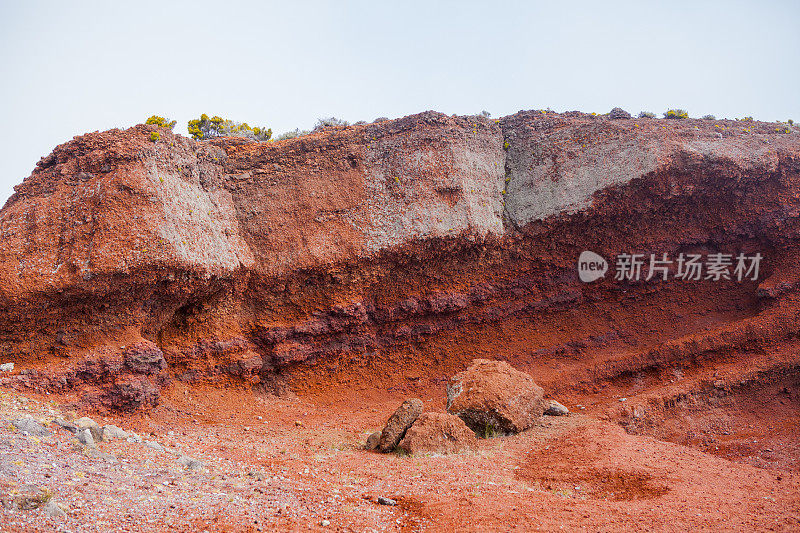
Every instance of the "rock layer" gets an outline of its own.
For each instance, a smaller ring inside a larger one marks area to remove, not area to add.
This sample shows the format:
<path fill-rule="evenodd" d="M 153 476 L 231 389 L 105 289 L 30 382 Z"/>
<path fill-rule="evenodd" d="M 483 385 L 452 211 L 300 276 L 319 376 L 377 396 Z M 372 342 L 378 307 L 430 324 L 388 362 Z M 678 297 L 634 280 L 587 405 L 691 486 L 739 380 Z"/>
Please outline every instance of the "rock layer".
<path fill-rule="evenodd" d="M 396 354 L 406 353 L 454 367 L 477 356 L 517 358 L 525 366 L 542 357 L 591 359 L 593 369 L 570 370 L 577 381 L 602 379 L 635 369 L 673 364 L 729 345 L 777 343 L 795 334 L 800 183 L 800 136 L 796 128 L 756 122 L 632 119 L 613 120 L 577 113 L 522 112 L 496 121 L 428 112 L 393 121 L 334 129 L 282 142 L 263 143 L 231 138 L 197 142 L 162 130 L 159 142 L 149 141 L 153 125 L 81 135 L 45 156 L 0 212 L 0 357 L 17 364 L 3 382 L 52 390 L 81 386 L 88 401 L 125 409 L 156 404 L 159 389 L 172 378 L 188 381 L 236 380 L 280 389 L 282 381 L 306 376 L 294 386 L 306 386 L 369 362 L 391 368 Z M 685 283 L 604 280 L 585 285 L 576 278 L 575 261 L 583 249 L 611 258 L 620 253 L 762 253 L 765 257 L 759 280 Z M 501 338 L 494 332 L 505 323 L 515 332 Z M 148 346 L 139 356 L 129 354 L 131 346 Z M 639 327 L 645 314 L 653 327 Z"/>

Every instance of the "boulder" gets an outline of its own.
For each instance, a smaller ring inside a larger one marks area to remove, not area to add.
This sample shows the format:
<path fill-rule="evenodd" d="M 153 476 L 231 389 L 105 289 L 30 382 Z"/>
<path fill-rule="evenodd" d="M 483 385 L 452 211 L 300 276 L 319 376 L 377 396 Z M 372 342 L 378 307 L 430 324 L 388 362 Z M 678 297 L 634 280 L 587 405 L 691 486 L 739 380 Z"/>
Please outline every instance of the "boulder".
<path fill-rule="evenodd" d="M 444 454 L 455 453 L 475 448 L 477 440 L 473 431 L 464 423 L 462 419 L 454 415 L 445 413 L 423 413 L 408 430 L 399 447 L 407 453 L 412 455 L 427 454 Z"/>
<path fill-rule="evenodd" d="M 408 399 L 401 404 L 388 420 L 381 434 L 377 450 L 386 453 L 393 451 L 401 441 L 407 431 L 422 413 L 423 409 L 423 402 L 419 399 Z"/>
<path fill-rule="evenodd" d="M 447 385 L 447 412 L 458 416 L 474 431 L 480 435 L 489 436 L 496 434 L 515 434 L 532 426 L 543 414 L 545 407 L 543 396 L 543 389 L 536 384 L 531 376 L 515 369 L 506 362 L 481 359 L 475 359 L 466 370 L 457 374 L 450 379 Z"/>

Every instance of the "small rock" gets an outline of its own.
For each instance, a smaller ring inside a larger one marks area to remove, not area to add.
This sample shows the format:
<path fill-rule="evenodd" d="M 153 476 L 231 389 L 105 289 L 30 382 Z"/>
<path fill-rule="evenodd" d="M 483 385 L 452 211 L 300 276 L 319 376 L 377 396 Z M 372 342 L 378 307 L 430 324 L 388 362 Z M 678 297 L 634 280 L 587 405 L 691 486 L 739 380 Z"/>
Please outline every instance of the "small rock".
<path fill-rule="evenodd" d="M 371 451 L 377 449 L 381 438 L 381 431 L 377 431 L 371 434 L 370 434 L 366 441 L 365 449 Z"/>
<path fill-rule="evenodd" d="M 385 453 L 392 452 L 402 439 L 407 431 L 422 413 L 423 409 L 423 402 L 419 399 L 408 399 L 402 403 L 389 419 L 381 434 L 378 450 Z"/>
<path fill-rule="evenodd" d="M 126 440 L 130 443 L 141 443 L 142 439 L 138 434 L 131 432 L 130 435 Z"/>
<path fill-rule="evenodd" d="M 9 372 L 13 371 L 14 367 L 14 363 L 12 362 L 8 362 L 6 363 L 0 364 L 0 371 L 5 372 Z"/>
<path fill-rule="evenodd" d="M 163 452 L 164 448 L 158 443 L 154 441 L 144 441 L 144 445 L 153 449 L 157 451 Z"/>
<path fill-rule="evenodd" d="M 569 410 L 565 406 L 554 400 L 549 400 L 549 404 L 545 410 L 543 415 L 552 416 L 563 416 L 569 414 Z"/>
<path fill-rule="evenodd" d="M 100 442 L 102 439 L 102 431 L 100 425 L 92 419 L 87 417 L 83 417 L 73 420 L 72 423 L 80 430 L 89 429 L 95 442 Z"/>
<path fill-rule="evenodd" d="M 193 472 L 202 471 L 204 467 L 202 462 L 188 456 L 182 456 L 177 459 L 178 463 L 188 470 Z"/>
<path fill-rule="evenodd" d="M 78 431 L 76 435 L 78 441 L 82 444 L 89 447 L 95 447 L 96 445 L 94 438 L 90 429 L 86 428 Z"/>
<path fill-rule="evenodd" d="M 66 518 L 67 514 L 64 509 L 51 498 L 43 507 L 45 514 L 51 518 L 57 519 L 61 519 Z"/>
<path fill-rule="evenodd" d="M 106 441 L 110 441 L 114 439 L 126 439 L 131 435 L 120 428 L 114 425 L 106 425 L 101 428 L 102 440 Z"/>
<path fill-rule="evenodd" d="M 4 501 L 4 506 L 21 510 L 30 510 L 38 508 L 42 506 L 52 498 L 52 492 L 48 489 L 44 489 L 32 484 L 24 484 L 9 502 Z"/>
<path fill-rule="evenodd" d="M 320 524 L 322 527 L 326 527 L 330 526 L 330 521 L 328 520 L 322 520 L 320 523 Z"/>
<path fill-rule="evenodd" d="M 50 432 L 45 428 L 36 420 L 31 417 L 26 417 L 21 419 L 13 420 L 11 423 L 17 430 L 24 434 L 39 437 L 49 436 Z"/>
<path fill-rule="evenodd" d="M 381 505 L 394 506 L 396 505 L 396 501 L 392 499 L 385 497 L 381 496 L 377 498 L 377 503 Z"/>

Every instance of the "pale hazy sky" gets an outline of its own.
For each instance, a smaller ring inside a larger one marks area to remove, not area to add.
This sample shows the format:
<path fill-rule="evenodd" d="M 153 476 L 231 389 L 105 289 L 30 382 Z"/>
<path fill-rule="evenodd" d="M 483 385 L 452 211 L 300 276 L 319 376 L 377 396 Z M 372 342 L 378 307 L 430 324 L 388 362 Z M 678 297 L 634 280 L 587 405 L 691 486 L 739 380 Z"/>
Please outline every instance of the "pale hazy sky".
<path fill-rule="evenodd" d="M 0 112 L 5 125 L 0 130 L 0 205 L 53 147 L 83 132 L 135 125 L 154 113 L 179 120 L 175 131 L 186 134 L 186 121 L 202 112 L 271 127 L 275 133 L 312 126 L 317 118 L 332 115 L 352 122 L 386 116 L 393 118 L 431 109 L 447 113 L 470 114 L 488 109 L 495 117 L 537 108 L 606 112 L 617 105 L 635 114 L 644 109 L 659 113 L 670 107 L 686 108 L 693 117 L 708 113 L 729 118 L 751 115 L 760 120 L 800 120 L 800 1 L 725 1 L 447 2 L 358 2 L 156 1 L 117 2 L 0 0 Z"/>

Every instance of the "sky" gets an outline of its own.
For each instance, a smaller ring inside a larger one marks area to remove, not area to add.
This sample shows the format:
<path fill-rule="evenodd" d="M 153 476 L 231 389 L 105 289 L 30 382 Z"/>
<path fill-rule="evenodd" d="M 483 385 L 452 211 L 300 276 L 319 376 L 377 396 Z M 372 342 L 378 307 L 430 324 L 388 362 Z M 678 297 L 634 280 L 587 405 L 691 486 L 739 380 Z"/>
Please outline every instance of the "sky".
<path fill-rule="evenodd" d="M 603 113 L 618 105 L 634 114 L 644 110 L 660 113 L 676 107 L 688 110 L 691 116 L 752 117 L 764 121 L 800 119 L 800 2 L 792 1 L 544 1 L 514 2 L 407 0 L 400 2 L 352 1 L 149 1 L 123 2 L 0 0 L 0 113 L 7 126 L 0 129 L 0 205 L 53 147 L 85 132 L 132 126 L 155 114 L 178 120 L 175 131 L 186 135 L 186 121 L 205 113 L 272 128 L 276 134 L 297 128 L 310 129 L 318 118 L 333 116 L 352 122 L 384 116 L 394 118 L 428 110 L 472 115 L 486 109 L 496 118 L 526 109 L 576 110 Z"/>

